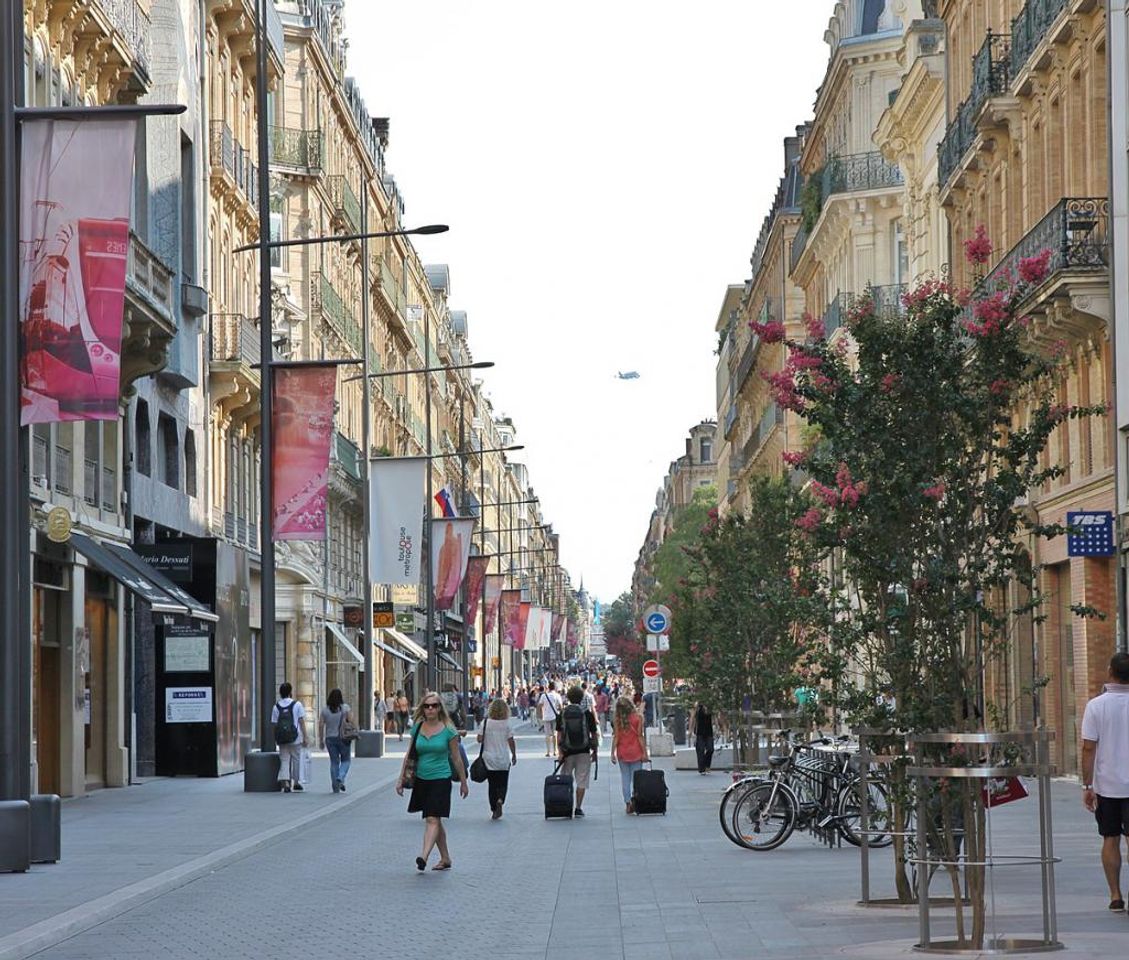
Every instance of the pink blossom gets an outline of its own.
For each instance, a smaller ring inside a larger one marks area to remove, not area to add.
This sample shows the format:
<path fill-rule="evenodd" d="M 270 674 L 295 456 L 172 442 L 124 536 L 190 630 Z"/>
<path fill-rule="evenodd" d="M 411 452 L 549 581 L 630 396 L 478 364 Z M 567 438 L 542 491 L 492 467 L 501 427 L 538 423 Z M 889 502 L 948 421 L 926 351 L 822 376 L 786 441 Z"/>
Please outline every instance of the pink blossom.
<path fill-rule="evenodd" d="M 839 387 L 838 382 L 831 378 L 820 372 L 816 372 L 811 376 L 812 385 L 817 389 L 825 393 L 832 394 L 836 393 Z"/>
<path fill-rule="evenodd" d="M 1019 261 L 1019 278 L 1033 287 L 1047 278 L 1047 270 L 1051 261 L 1051 250 L 1046 250 Z"/>
<path fill-rule="evenodd" d="M 804 319 L 808 334 L 813 340 L 821 340 L 825 338 L 826 334 L 825 324 L 822 319 L 814 317 L 809 314 L 805 314 Z"/>
<path fill-rule="evenodd" d="M 890 393 L 897 386 L 901 379 L 899 374 L 890 372 L 884 375 L 880 383 L 880 388 L 883 393 Z"/>
<path fill-rule="evenodd" d="M 986 227 L 981 223 L 976 229 L 974 238 L 963 242 L 966 259 L 970 264 L 981 265 L 986 264 L 992 253 L 993 247 L 987 235 Z"/>
<path fill-rule="evenodd" d="M 799 518 L 795 522 L 795 526 L 807 532 L 812 532 L 819 526 L 822 521 L 822 515 L 818 509 L 813 507 L 808 510 Z"/>
<path fill-rule="evenodd" d="M 793 467 L 799 466 L 806 461 L 807 455 L 807 451 L 785 451 L 782 455 L 783 462 L 787 465 Z"/>
<path fill-rule="evenodd" d="M 945 485 L 942 481 L 922 490 L 922 495 L 933 500 L 940 501 L 945 493 Z"/>
<path fill-rule="evenodd" d="M 821 356 L 797 350 L 792 355 L 789 362 L 793 370 L 809 370 L 816 369 L 822 366 L 823 360 Z"/>
<path fill-rule="evenodd" d="M 811 487 L 813 492 L 826 506 L 833 507 L 838 506 L 840 502 L 840 492 L 834 488 L 829 487 L 813 480 Z"/>
<path fill-rule="evenodd" d="M 785 328 L 782 322 L 774 320 L 769 320 L 763 323 L 757 320 L 750 320 L 749 325 L 751 330 L 759 336 L 761 340 L 767 343 L 773 343 L 782 341 L 785 336 Z"/>
<path fill-rule="evenodd" d="M 718 519 L 719 514 L 718 509 L 716 507 L 709 509 L 708 514 L 709 519 L 714 520 Z"/>
<path fill-rule="evenodd" d="M 1007 379 L 1002 377 L 994 380 L 989 386 L 989 392 L 994 395 L 1001 395 L 1006 393 L 1009 389 L 1011 385 Z"/>

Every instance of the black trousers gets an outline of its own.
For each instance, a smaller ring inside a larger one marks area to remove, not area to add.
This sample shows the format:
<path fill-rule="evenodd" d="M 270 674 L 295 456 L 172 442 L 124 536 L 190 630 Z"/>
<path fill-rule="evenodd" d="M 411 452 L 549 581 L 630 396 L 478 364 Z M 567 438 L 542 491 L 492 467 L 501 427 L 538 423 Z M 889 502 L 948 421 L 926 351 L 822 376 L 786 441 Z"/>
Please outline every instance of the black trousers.
<path fill-rule="evenodd" d="M 492 811 L 497 804 L 505 802 L 507 794 L 510 771 L 508 769 L 499 771 L 489 770 L 487 772 L 489 806 Z"/>
<path fill-rule="evenodd" d="M 714 749 L 714 738 L 710 736 L 697 735 L 695 741 L 695 747 L 699 772 L 703 772 L 711 768 Z"/>

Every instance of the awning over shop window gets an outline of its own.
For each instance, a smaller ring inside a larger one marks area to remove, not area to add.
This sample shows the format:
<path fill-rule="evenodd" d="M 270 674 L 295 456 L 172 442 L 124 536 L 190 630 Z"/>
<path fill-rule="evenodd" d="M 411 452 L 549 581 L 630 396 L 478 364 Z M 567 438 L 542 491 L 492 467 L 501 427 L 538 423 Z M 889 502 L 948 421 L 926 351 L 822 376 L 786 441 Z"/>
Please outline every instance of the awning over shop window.
<path fill-rule="evenodd" d="M 415 658 L 404 653 L 399 650 L 376 639 L 373 640 L 374 645 L 386 653 L 403 661 L 412 666 L 419 662 Z"/>
<path fill-rule="evenodd" d="M 121 557 L 119 553 L 81 533 L 72 533 L 69 542 L 74 549 L 82 554 L 90 561 L 148 604 L 154 612 L 183 615 L 189 614 L 189 607 L 161 588 L 143 560 L 136 558 L 148 572 L 140 571 Z"/>
<path fill-rule="evenodd" d="M 341 628 L 337 624 L 326 622 L 326 629 L 344 650 L 351 657 L 359 664 L 363 665 L 364 661 L 364 657 L 360 652 L 348 639 Z"/>
<path fill-rule="evenodd" d="M 156 569 L 143 558 L 125 546 L 109 543 L 105 547 L 138 573 L 153 582 L 166 593 L 187 607 L 191 616 L 200 620 L 213 623 L 218 622 L 218 616 L 160 571 Z"/>
<path fill-rule="evenodd" d="M 437 653 L 438 659 L 442 660 L 458 671 L 462 673 L 462 665 L 451 655 L 444 651 L 438 651 Z"/>
<path fill-rule="evenodd" d="M 385 636 L 400 646 L 408 653 L 420 661 L 427 661 L 427 651 L 417 643 L 398 630 L 391 628 L 384 628 Z"/>

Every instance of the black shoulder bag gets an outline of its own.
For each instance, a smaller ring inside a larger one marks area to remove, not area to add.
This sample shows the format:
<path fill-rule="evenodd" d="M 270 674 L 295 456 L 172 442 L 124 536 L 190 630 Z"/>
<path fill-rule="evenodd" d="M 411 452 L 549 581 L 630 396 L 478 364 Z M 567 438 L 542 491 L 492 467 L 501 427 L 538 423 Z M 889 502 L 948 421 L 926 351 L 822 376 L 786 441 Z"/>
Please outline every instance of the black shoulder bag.
<path fill-rule="evenodd" d="M 488 724 L 488 718 L 483 722 L 482 733 L 482 740 L 478 757 L 471 765 L 469 774 L 472 781 L 478 783 L 483 782 L 487 780 L 487 767 L 483 758 L 483 754 L 485 743 L 485 736 Z"/>

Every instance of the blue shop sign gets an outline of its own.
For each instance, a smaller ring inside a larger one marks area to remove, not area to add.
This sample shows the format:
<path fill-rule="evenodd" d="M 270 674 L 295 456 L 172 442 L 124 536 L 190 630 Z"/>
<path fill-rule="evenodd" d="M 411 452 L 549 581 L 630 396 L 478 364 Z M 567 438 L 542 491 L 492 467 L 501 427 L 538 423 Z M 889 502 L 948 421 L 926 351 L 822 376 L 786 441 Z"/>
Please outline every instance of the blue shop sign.
<path fill-rule="evenodd" d="M 1116 553 L 1114 534 L 1114 520 L 1113 513 L 1109 511 L 1072 511 L 1067 513 L 1067 551 L 1069 557 L 1112 556 Z"/>

